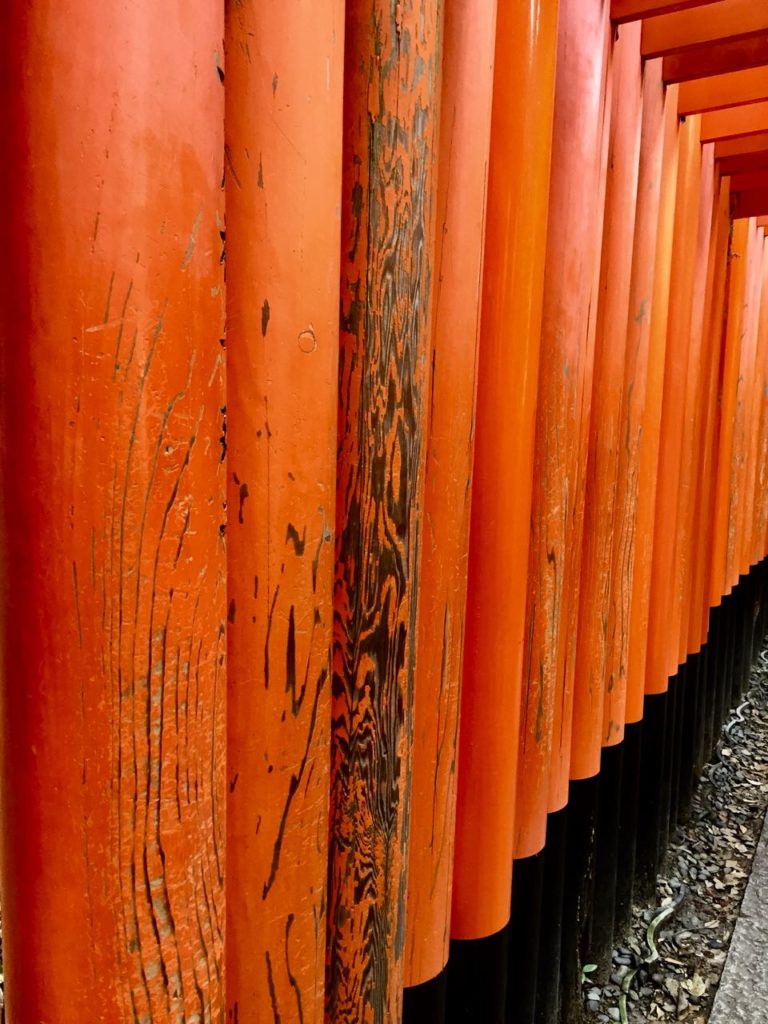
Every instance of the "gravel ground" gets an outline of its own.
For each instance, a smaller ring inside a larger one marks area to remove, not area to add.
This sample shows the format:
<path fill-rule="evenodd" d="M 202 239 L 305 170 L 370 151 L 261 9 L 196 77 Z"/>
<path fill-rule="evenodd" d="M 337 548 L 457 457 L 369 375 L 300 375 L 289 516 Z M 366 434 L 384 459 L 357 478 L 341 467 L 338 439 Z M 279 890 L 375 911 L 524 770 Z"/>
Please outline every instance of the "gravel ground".
<path fill-rule="evenodd" d="M 659 1020 L 706 1024 L 726 958 L 730 939 L 744 894 L 768 802 L 768 650 L 764 649 L 752 671 L 749 692 L 723 729 L 713 761 L 705 768 L 694 798 L 690 821 L 676 831 L 657 883 L 657 904 L 634 908 L 630 930 L 614 951 L 610 983 L 602 988 L 585 978 L 584 991 L 589 1022 L 625 1021 L 635 1024 Z"/>

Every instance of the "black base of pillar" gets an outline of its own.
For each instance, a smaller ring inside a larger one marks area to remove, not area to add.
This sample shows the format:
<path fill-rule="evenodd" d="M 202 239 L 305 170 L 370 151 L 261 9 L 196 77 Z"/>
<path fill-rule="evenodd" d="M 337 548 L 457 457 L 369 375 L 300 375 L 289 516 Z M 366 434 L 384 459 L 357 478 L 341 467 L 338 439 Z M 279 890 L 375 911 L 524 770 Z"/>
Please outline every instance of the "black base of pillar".
<path fill-rule="evenodd" d="M 403 1005 L 403 1024 L 444 1024 L 446 1017 L 447 966 L 436 977 L 416 986 L 404 988 Z"/>
<path fill-rule="evenodd" d="M 582 967 L 589 962 L 590 933 L 593 905 L 595 857 L 595 838 L 598 802 L 598 776 L 585 780 L 571 781 L 569 793 L 563 909 L 563 937 L 561 971 L 561 1024 L 582 1024 L 584 1013 L 581 986 Z"/>
<path fill-rule="evenodd" d="M 670 716 L 667 723 L 672 725 L 667 729 L 665 752 L 665 777 L 662 789 L 662 824 L 661 841 L 657 866 L 657 873 L 661 868 L 661 864 L 677 824 L 677 810 L 680 762 L 680 744 L 681 740 L 685 686 L 685 668 L 683 665 L 669 681 L 669 702 Z"/>
<path fill-rule="evenodd" d="M 685 683 L 683 695 L 683 710 L 681 722 L 679 779 L 678 784 L 677 823 L 681 824 L 689 819 L 696 778 L 695 765 L 701 727 L 700 713 L 703 707 L 699 674 L 700 654 L 690 655 L 685 665 Z"/>
<path fill-rule="evenodd" d="M 539 957 L 540 930 L 545 859 L 544 852 L 514 861 L 508 948 L 508 978 L 514 978 L 514 984 L 509 987 L 507 995 L 506 1024 L 533 1024 L 535 1007 Z"/>
<path fill-rule="evenodd" d="M 535 1024 L 559 1024 L 561 1003 L 560 986 L 563 934 L 563 912 L 567 839 L 567 810 L 563 809 L 548 816 L 543 889 L 541 908 L 541 921 L 535 1016 Z"/>
<path fill-rule="evenodd" d="M 613 943 L 618 867 L 619 833 L 621 813 L 624 745 L 620 743 L 603 749 L 599 779 L 598 808 L 595 844 L 595 892 L 600 896 L 594 900 L 589 953 L 590 961 L 598 965 L 598 976 L 601 981 L 607 981 L 611 968 L 611 952 Z"/>
<path fill-rule="evenodd" d="M 507 984 L 508 942 L 509 927 L 505 926 L 501 931 L 485 938 L 451 941 L 448 968 L 447 991 L 446 1024 L 504 1024 Z"/>
<path fill-rule="evenodd" d="M 649 695 L 645 698 L 638 800 L 638 813 L 635 880 L 637 898 L 647 902 L 654 897 L 659 857 L 662 810 L 660 799 L 663 780 L 669 697 L 669 693 Z"/>
<path fill-rule="evenodd" d="M 615 934 L 623 934 L 626 930 L 631 916 L 634 888 L 639 795 L 643 728 L 642 722 L 628 724 L 625 729 L 618 842 L 614 929 Z"/>

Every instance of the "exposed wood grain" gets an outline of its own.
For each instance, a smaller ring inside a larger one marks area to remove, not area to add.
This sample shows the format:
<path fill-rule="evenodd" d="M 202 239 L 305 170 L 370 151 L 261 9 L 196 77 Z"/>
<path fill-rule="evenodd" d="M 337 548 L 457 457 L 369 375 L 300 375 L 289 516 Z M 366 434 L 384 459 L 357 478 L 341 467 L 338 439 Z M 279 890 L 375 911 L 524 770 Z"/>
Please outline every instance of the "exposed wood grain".
<path fill-rule="evenodd" d="M 399 1019 L 402 997 L 413 684 L 421 507 L 423 488 L 434 239 L 435 138 L 440 80 L 440 7 L 436 0 L 356 0 L 347 7 L 342 212 L 342 306 L 333 663 L 331 800 L 326 1017 L 335 1024 L 382 1024 Z"/>

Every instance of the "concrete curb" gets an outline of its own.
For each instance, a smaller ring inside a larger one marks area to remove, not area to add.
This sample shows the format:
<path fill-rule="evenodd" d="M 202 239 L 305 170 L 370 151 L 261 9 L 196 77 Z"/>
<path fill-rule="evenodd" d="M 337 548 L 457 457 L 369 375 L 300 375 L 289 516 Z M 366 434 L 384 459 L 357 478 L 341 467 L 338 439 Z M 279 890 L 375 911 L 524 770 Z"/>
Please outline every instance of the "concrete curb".
<path fill-rule="evenodd" d="M 733 935 L 718 991 L 713 1006 L 709 1024 L 754 1024 L 768 1020 L 768 820 L 767 816 L 756 852 L 750 877 Z"/>

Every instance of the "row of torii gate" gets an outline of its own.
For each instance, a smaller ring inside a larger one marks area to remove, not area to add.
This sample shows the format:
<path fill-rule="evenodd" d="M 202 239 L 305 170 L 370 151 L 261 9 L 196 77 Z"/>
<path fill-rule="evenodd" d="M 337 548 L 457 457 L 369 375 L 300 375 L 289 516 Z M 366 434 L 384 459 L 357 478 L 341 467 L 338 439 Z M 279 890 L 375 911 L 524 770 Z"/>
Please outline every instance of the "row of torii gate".
<path fill-rule="evenodd" d="M 2 914 L 8 1023 L 371 1024 L 577 1020 L 584 908 L 563 864 L 592 866 L 595 854 L 572 838 L 591 829 L 619 756 L 628 793 L 662 784 L 664 729 L 680 672 L 700 681 L 674 706 L 683 732 L 718 687 L 716 638 L 762 622 L 762 569 L 768 538 L 768 1 L 758 0 L 214 0 L 62 0 L 57 4 L 7 0 L 0 15 L 0 99 L 5 131 L 2 305 Z M 513 966 L 545 910 L 512 885 L 560 843 L 556 980 L 521 980 Z M 656 870 L 657 831 L 634 824 L 633 857 Z"/>

